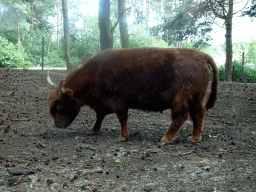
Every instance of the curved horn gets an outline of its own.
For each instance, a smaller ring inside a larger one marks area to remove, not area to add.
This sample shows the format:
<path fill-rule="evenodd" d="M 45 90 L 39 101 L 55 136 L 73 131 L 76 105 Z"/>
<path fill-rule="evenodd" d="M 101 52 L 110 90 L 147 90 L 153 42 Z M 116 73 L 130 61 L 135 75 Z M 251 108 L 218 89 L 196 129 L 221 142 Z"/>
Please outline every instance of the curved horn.
<path fill-rule="evenodd" d="M 62 86 L 62 82 L 64 81 L 62 81 L 59 86 L 60 93 L 58 94 L 62 94 L 61 95 L 66 93 L 63 87 Z"/>
<path fill-rule="evenodd" d="M 48 71 L 47 77 L 47 81 L 51 86 L 56 87 L 58 86 L 52 82 L 49 75 L 49 69 Z"/>

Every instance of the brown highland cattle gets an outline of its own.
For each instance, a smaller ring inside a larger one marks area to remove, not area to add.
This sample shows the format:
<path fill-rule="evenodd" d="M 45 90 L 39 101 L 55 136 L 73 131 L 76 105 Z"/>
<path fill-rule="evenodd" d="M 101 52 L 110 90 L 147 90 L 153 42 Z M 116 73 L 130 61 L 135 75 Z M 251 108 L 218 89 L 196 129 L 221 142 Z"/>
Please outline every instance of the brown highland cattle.
<path fill-rule="evenodd" d="M 151 111 L 162 111 L 166 109 L 171 109 L 171 114 L 172 122 L 162 139 L 162 145 L 169 143 L 175 138 L 186 119 L 187 121 L 189 114 L 193 122 L 193 131 L 190 139 L 194 142 L 200 140 L 205 116 L 206 112 L 213 107 L 217 99 L 218 79 L 218 70 L 214 61 L 209 55 L 193 49 L 173 48 L 166 49 L 156 48 L 133 48 L 129 49 L 103 50 L 84 63 L 82 67 L 68 74 L 65 79 L 57 86 L 50 80 L 48 71 L 47 80 L 54 88 L 48 100 L 49 101 L 50 113 L 56 126 L 62 128 L 68 127 L 75 118 L 83 105 L 88 105 L 97 113 L 97 120 L 91 132 L 99 132 L 104 118 L 107 114 L 115 113 L 121 124 L 121 132 L 118 140 L 125 141 L 128 134 L 127 121 L 129 108 Z M 210 69 L 209 64 L 213 71 L 213 78 L 211 88 L 211 92 L 205 104 L 203 103 L 210 77 Z"/>

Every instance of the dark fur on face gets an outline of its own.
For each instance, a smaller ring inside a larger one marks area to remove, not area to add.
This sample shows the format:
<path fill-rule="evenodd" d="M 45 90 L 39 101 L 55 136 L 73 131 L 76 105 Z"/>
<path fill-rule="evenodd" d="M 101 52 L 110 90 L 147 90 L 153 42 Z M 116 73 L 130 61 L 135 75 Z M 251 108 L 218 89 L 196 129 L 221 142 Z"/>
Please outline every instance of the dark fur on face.
<path fill-rule="evenodd" d="M 50 96 L 48 99 L 49 104 L 50 108 L 50 113 L 55 122 L 55 125 L 60 128 L 64 128 L 68 127 L 75 118 L 79 112 L 81 107 L 79 100 L 73 98 L 73 92 L 72 90 L 68 88 L 64 89 L 65 93 L 62 93 L 62 91 L 59 87 L 55 87 Z"/>

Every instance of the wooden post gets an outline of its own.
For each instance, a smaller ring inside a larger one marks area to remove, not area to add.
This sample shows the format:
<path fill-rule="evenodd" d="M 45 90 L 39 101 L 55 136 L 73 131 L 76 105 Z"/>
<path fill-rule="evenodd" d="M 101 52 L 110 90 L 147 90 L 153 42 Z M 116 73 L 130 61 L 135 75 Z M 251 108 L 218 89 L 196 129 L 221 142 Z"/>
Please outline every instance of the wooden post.
<path fill-rule="evenodd" d="M 242 82 L 244 82 L 244 50 L 242 53 Z"/>
<path fill-rule="evenodd" d="M 44 70 L 44 37 L 43 35 L 42 44 L 42 70 Z"/>

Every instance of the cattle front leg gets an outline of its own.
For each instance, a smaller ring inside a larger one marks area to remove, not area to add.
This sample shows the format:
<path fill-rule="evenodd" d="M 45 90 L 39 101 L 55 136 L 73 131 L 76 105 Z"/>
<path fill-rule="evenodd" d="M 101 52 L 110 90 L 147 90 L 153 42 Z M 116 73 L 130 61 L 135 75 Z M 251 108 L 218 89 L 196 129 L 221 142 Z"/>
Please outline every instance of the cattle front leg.
<path fill-rule="evenodd" d="M 177 135 L 183 124 L 188 118 L 188 112 L 178 113 L 172 112 L 172 122 L 170 126 L 167 130 L 165 136 L 164 134 L 163 138 L 161 142 L 161 145 L 166 145 L 172 141 Z"/>
<path fill-rule="evenodd" d="M 105 114 L 97 113 L 97 117 L 96 122 L 92 130 L 90 131 L 96 133 L 100 131 L 102 122 L 104 118 L 106 115 Z"/>
<path fill-rule="evenodd" d="M 189 113 L 191 118 L 193 122 L 193 129 L 192 136 L 190 138 L 191 141 L 195 143 L 201 139 L 201 135 L 203 127 L 204 120 L 206 112 L 204 108 L 200 103 L 199 105 L 195 105 L 191 107 L 190 106 Z"/>
<path fill-rule="evenodd" d="M 118 141 L 125 141 L 128 139 L 126 138 L 129 133 L 127 125 L 128 115 L 128 109 L 124 110 L 120 110 L 122 111 L 118 110 L 116 113 L 117 117 L 119 120 L 121 127 L 121 131 Z"/>

